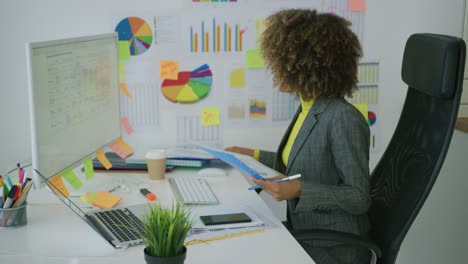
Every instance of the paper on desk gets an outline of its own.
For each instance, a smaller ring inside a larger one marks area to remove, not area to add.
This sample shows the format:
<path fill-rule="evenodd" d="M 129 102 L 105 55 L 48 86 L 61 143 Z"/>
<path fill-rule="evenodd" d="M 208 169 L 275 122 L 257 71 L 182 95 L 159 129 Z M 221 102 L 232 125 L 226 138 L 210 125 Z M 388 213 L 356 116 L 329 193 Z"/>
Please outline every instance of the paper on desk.
<path fill-rule="evenodd" d="M 194 208 L 194 212 L 196 222 L 187 237 L 184 244 L 188 245 L 195 244 L 199 242 L 206 242 L 219 240 L 254 234 L 262 233 L 265 229 L 277 227 L 277 225 L 273 223 L 273 221 L 264 215 L 255 212 L 250 207 L 234 208 L 206 207 Z M 235 225 L 229 225 L 230 228 L 219 228 L 215 229 L 197 228 L 201 225 L 198 223 L 199 215 L 218 214 L 236 213 L 238 212 L 244 212 L 250 216 L 254 222 L 262 222 L 262 225 L 258 225 L 242 227 L 232 227 Z"/>

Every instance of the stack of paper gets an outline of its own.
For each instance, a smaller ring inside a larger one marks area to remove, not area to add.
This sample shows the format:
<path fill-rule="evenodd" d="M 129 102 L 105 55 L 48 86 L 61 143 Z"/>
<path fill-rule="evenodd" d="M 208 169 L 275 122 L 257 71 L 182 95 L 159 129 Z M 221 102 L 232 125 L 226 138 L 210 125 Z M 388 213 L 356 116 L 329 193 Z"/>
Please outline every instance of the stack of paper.
<path fill-rule="evenodd" d="M 246 235 L 262 233 L 268 224 L 259 217 L 252 211 L 247 209 L 238 210 L 214 208 L 216 209 L 205 209 L 198 212 L 195 221 L 196 221 L 186 240 L 186 244 L 193 244 L 224 239 L 237 237 Z M 235 213 L 238 212 L 245 212 L 252 220 L 251 222 L 220 225 L 213 225 L 207 226 L 203 224 L 199 217 L 201 215 L 207 215 L 222 214 Z"/>

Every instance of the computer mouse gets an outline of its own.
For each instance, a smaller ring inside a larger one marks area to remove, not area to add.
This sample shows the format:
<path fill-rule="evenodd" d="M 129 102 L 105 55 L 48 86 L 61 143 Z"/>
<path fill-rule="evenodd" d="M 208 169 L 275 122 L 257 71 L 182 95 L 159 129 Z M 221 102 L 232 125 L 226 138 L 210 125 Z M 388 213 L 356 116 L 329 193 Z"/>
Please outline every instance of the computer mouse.
<path fill-rule="evenodd" d="M 198 175 L 204 177 L 222 176 L 226 176 L 227 174 L 225 170 L 220 168 L 205 168 L 198 171 Z"/>

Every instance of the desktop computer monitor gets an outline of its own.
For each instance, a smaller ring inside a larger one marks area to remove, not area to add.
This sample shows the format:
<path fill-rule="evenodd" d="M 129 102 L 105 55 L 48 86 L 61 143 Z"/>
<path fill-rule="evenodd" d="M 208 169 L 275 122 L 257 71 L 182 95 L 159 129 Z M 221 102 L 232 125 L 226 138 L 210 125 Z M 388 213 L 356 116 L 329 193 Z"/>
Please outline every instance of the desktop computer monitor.
<path fill-rule="evenodd" d="M 86 158 L 113 142 L 121 136 L 120 123 L 120 116 L 118 42 L 117 33 L 106 34 L 32 43 L 27 44 L 28 79 L 30 103 L 32 154 L 33 182 L 36 188 L 43 186 L 43 181 L 49 179 L 67 168 L 76 166 Z"/>

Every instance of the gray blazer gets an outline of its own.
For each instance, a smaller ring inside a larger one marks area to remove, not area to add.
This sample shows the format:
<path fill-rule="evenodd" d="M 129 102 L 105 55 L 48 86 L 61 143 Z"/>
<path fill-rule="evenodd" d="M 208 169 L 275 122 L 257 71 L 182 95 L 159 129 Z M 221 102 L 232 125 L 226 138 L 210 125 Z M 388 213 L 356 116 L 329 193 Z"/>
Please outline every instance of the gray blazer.
<path fill-rule="evenodd" d="M 289 225 L 294 229 L 305 229 L 313 228 L 343 231 L 359 234 L 366 234 L 370 228 L 366 212 L 370 205 L 369 145 L 370 137 L 369 128 L 361 113 L 352 105 L 343 99 L 335 98 L 318 98 L 313 105 L 306 118 L 293 144 L 287 166 L 284 166 L 281 160 L 281 154 L 298 115 L 302 110 L 300 106 L 288 128 L 276 152 L 260 151 L 259 161 L 288 176 L 300 173 L 302 174 L 301 181 L 302 190 L 299 198 L 287 201 L 287 214 Z"/>

